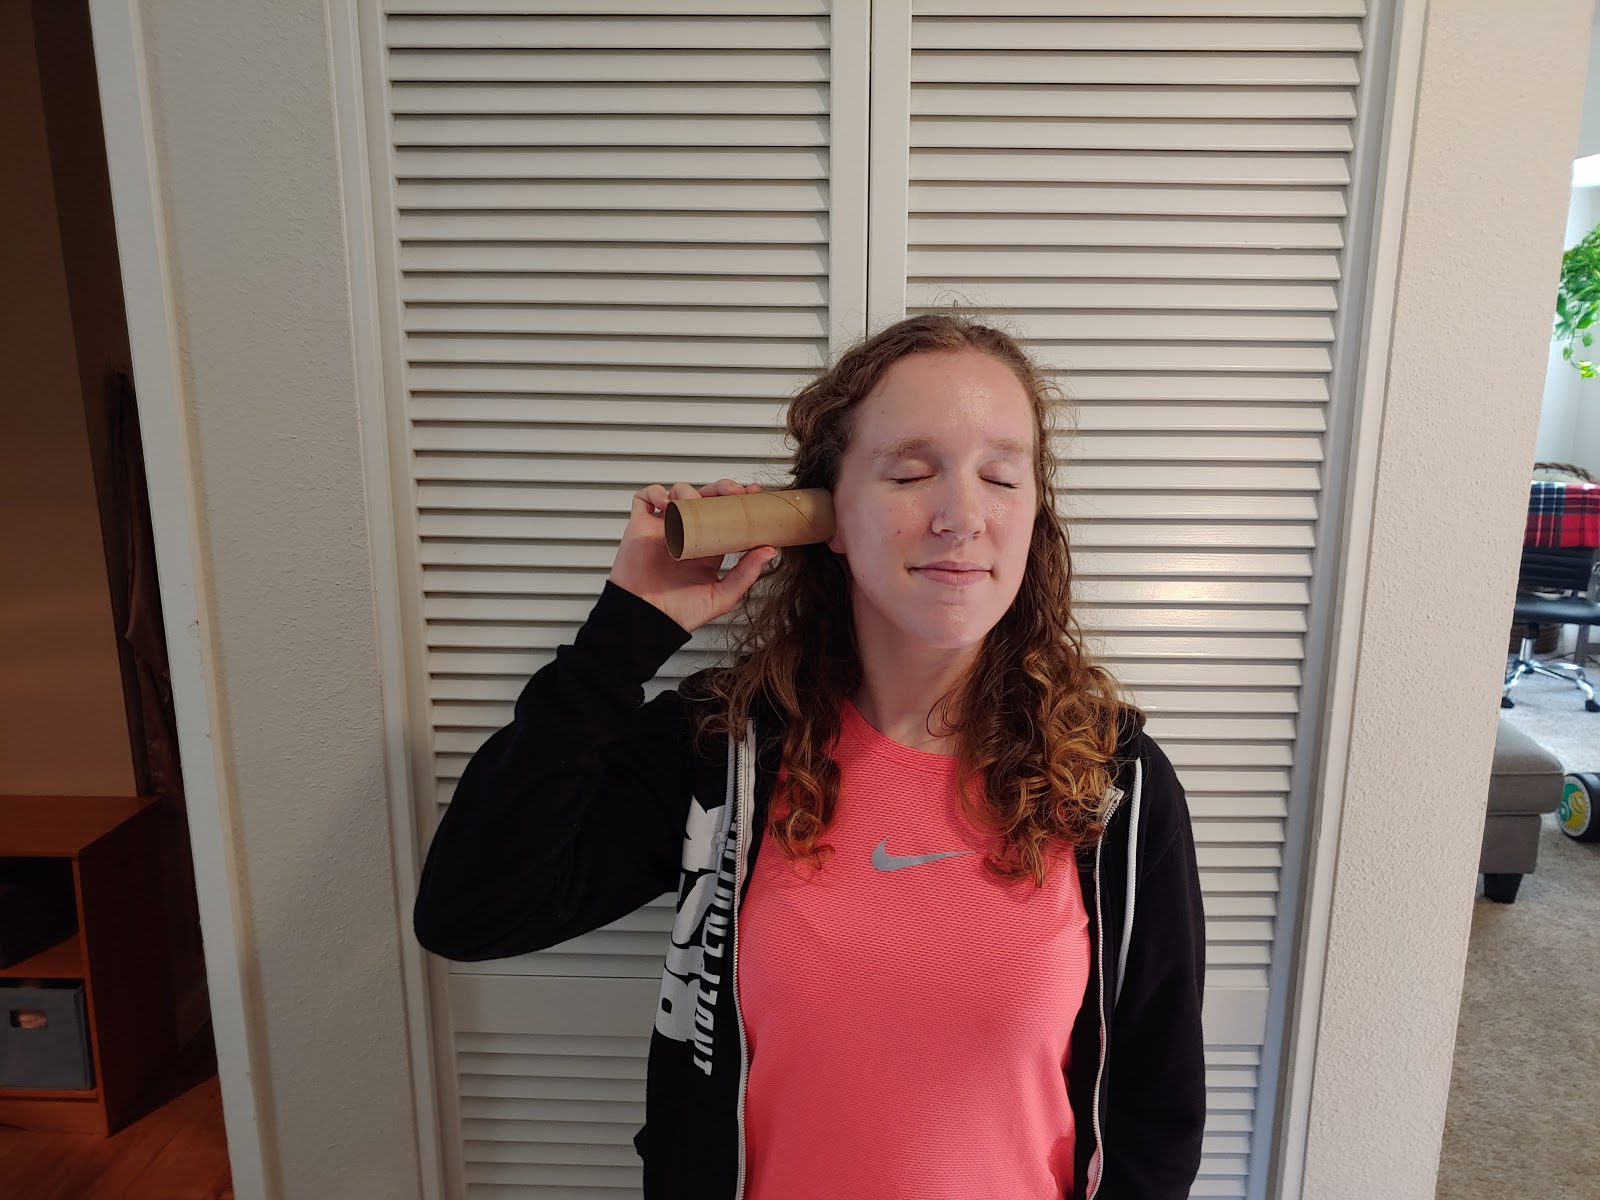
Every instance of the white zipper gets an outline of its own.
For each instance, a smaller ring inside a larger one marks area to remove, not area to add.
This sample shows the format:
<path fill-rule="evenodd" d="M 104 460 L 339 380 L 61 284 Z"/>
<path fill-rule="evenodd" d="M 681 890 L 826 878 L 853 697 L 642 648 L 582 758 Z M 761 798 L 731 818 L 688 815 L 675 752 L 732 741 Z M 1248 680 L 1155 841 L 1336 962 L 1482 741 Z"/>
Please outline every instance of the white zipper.
<path fill-rule="evenodd" d="M 736 859 L 735 884 L 731 924 L 732 958 L 731 984 L 739 1037 L 741 1060 L 737 1110 L 738 1164 L 735 1200 L 743 1200 L 746 1176 L 745 1104 L 748 1076 L 748 1058 L 745 1029 L 738 995 L 738 913 L 741 901 L 746 864 L 745 847 L 740 843 L 747 835 L 749 822 L 753 819 L 754 797 L 754 781 L 753 722 L 746 721 L 746 741 L 742 746 L 730 744 L 730 752 L 735 755 L 738 767 L 737 786 L 737 822 L 734 832 Z"/>
<path fill-rule="evenodd" d="M 1136 906 L 1138 845 L 1139 839 L 1139 822 L 1142 794 L 1142 759 L 1136 759 L 1129 825 L 1124 918 L 1118 961 L 1118 977 L 1116 993 L 1113 1000 L 1113 1011 L 1119 1001 L 1125 977 Z"/>
<path fill-rule="evenodd" d="M 1095 858 L 1095 886 L 1097 938 L 1096 945 L 1098 987 L 1097 991 L 1100 1019 L 1100 1056 L 1093 1093 L 1091 1114 L 1095 1143 L 1095 1150 L 1090 1163 L 1091 1180 L 1086 1195 L 1086 1200 L 1095 1200 L 1103 1175 L 1104 1145 L 1100 1119 L 1100 1098 L 1108 1052 L 1105 1015 L 1104 946 L 1103 897 L 1101 883 L 1101 867 L 1104 836 L 1096 843 Z M 1121 798 L 1120 791 L 1114 797 L 1105 819 L 1105 827 L 1109 827 Z"/>

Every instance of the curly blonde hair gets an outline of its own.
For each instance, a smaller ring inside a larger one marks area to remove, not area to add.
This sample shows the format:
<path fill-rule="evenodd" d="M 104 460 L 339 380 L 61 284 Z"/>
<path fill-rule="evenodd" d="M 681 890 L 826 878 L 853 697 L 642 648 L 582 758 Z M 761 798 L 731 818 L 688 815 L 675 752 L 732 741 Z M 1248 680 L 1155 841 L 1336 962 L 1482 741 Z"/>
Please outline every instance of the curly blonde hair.
<path fill-rule="evenodd" d="M 1054 416 L 1065 407 L 1065 398 L 1010 335 L 963 315 L 943 312 L 907 318 L 858 343 L 792 398 L 786 424 L 794 452 L 792 479 L 783 487 L 834 489 L 852 433 L 854 411 L 896 361 L 919 352 L 974 350 L 990 355 L 1013 372 L 1028 394 L 1033 411 L 1037 451 L 1034 466 L 1039 502 L 1023 578 L 1015 601 L 987 636 L 965 680 L 936 704 L 956 739 L 961 806 L 969 821 L 996 837 L 999 846 L 983 860 L 994 875 L 1044 884 L 1055 853 L 1099 840 L 1122 722 L 1144 720 L 1111 675 L 1089 658 L 1071 601 L 1072 564 L 1065 526 L 1058 515 L 1055 478 L 1059 465 L 1051 437 Z M 837 809 L 841 769 L 827 752 L 840 731 L 842 702 L 862 683 L 847 566 L 825 543 L 786 548 L 769 574 L 746 594 L 731 637 L 735 665 L 706 674 L 696 731 L 703 742 L 741 730 L 758 699 L 779 714 L 783 781 L 769 813 L 768 828 L 789 859 L 819 865 L 832 847 L 820 842 Z M 981 795 L 973 796 L 971 782 L 982 777 Z"/>

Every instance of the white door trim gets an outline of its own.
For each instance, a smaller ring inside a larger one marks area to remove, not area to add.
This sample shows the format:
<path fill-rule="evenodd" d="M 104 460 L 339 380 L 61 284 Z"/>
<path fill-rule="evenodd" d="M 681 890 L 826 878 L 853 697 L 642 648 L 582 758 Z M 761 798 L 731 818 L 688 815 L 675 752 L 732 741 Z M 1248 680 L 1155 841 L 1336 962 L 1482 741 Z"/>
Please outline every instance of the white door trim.
<path fill-rule="evenodd" d="M 1329 649 L 1325 715 L 1317 735 L 1319 771 L 1305 877 L 1301 887 L 1300 951 L 1295 971 L 1279 1096 L 1270 1195 L 1285 1200 L 1301 1196 L 1314 1090 L 1318 1039 L 1350 739 L 1355 717 L 1354 697 L 1369 575 L 1370 536 L 1376 499 L 1378 453 L 1386 398 L 1392 326 L 1423 44 L 1427 0 L 1393 0 L 1395 6 L 1379 180 L 1373 212 L 1373 244 L 1353 398 L 1358 406 L 1352 433 L 1341 552 L 1344 563 Z"/>
<path fill-rule="evenodd" d="M 412 1084 L 414 1132 L 424 1200 L 465 1193 L 455 1154 L 445 1156 L 443 1130 L 458 1128 L 454 1102 L 437 1084 L 439 1078 L 453 1078 L 454 1058 L 443 1001 L 435 1006 L 430 997 L 442 994 L 448 971 L 440 960 L 430 961 L 411 933 L 417 881 L 432 825 L 420 830 L 415 788 L 426 788 L 432 777 L 433 746 L 426 718 L 426 677 L 423 663 L 407 662 L 405 630 L 420 625 L 420 614 L 411 610 L 422 589 L 414 551 L 415 528 L 404 515 L 415 510 L 408 471 L 391 468 L 409 459 L 403 371 L 398 331 L 385 315 L 399 312 L 393 236 L 394 192 L 388 164 L 380 10 L 378 0 L 329 0 L 330 54 L 352 317 L 352 334 L 383 710 L 384 752 L 398 939 Z M 376 143 L 368 137 L 369 122 L 386 133 Z"/>
<path fill-rule="evenodd" d="M 247 906 L 239 888 L 233 803 L 214 730 L 219 727 L 211 598 L 206 587 L 198 519 L 197 476 L 180 365 L 178 334 L 169 276 L 164 213 L 147 78 L 145 40 L 137 0 L 90 0 L 90 13 L 116 233 L 145 462 L 202 935 L 233 1189 L 239 1200 L 262 1200 L 277 1194 L 275 1138 L 266 1121 L 270 1108 L 256 1090 L 264 1085 L 265 1041 Z"/>

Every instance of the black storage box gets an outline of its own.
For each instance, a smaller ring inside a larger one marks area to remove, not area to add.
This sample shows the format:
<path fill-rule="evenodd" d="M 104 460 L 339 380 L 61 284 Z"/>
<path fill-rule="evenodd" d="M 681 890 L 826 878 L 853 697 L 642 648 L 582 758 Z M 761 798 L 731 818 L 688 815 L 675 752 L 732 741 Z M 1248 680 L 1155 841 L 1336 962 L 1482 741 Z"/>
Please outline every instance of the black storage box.
<path fill-rule="evenodd" d="M 62 858 L 0 858 L 0 968 L 9 967 L 67 938 L 77 929 L 76 904 L 73 889 L 71 860 Z"/>
<path fill-rule="evenodd" d="M 0 980 L 0 1088 L 83 1090 L 94 1086 L 88 1035 L 83 984 L 40 986 L 15 985 Z"/>

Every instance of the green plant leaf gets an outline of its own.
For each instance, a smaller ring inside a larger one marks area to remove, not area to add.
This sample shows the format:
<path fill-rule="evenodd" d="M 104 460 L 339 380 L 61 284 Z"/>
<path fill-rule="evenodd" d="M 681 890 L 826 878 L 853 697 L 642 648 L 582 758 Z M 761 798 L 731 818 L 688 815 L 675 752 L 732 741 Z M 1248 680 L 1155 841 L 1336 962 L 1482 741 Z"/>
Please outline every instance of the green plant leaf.
<path fill-rule="evenodd" d="M 1595 365 L 1587 360 L 1575 360 L 1573 351 L 1579 340 L 1584 347 L 1593 345 L 1593 335 L 1588 331 L 1600 321 L 1600 225 L 1596 225 L 1562 255 L 1556 302 L 1556 316 L 1552 323 L 1552 341 L 1561 346 L 1563 360 L 1573 364 L 1583 378 L 1595 378 L 1597 373 Z"/>

